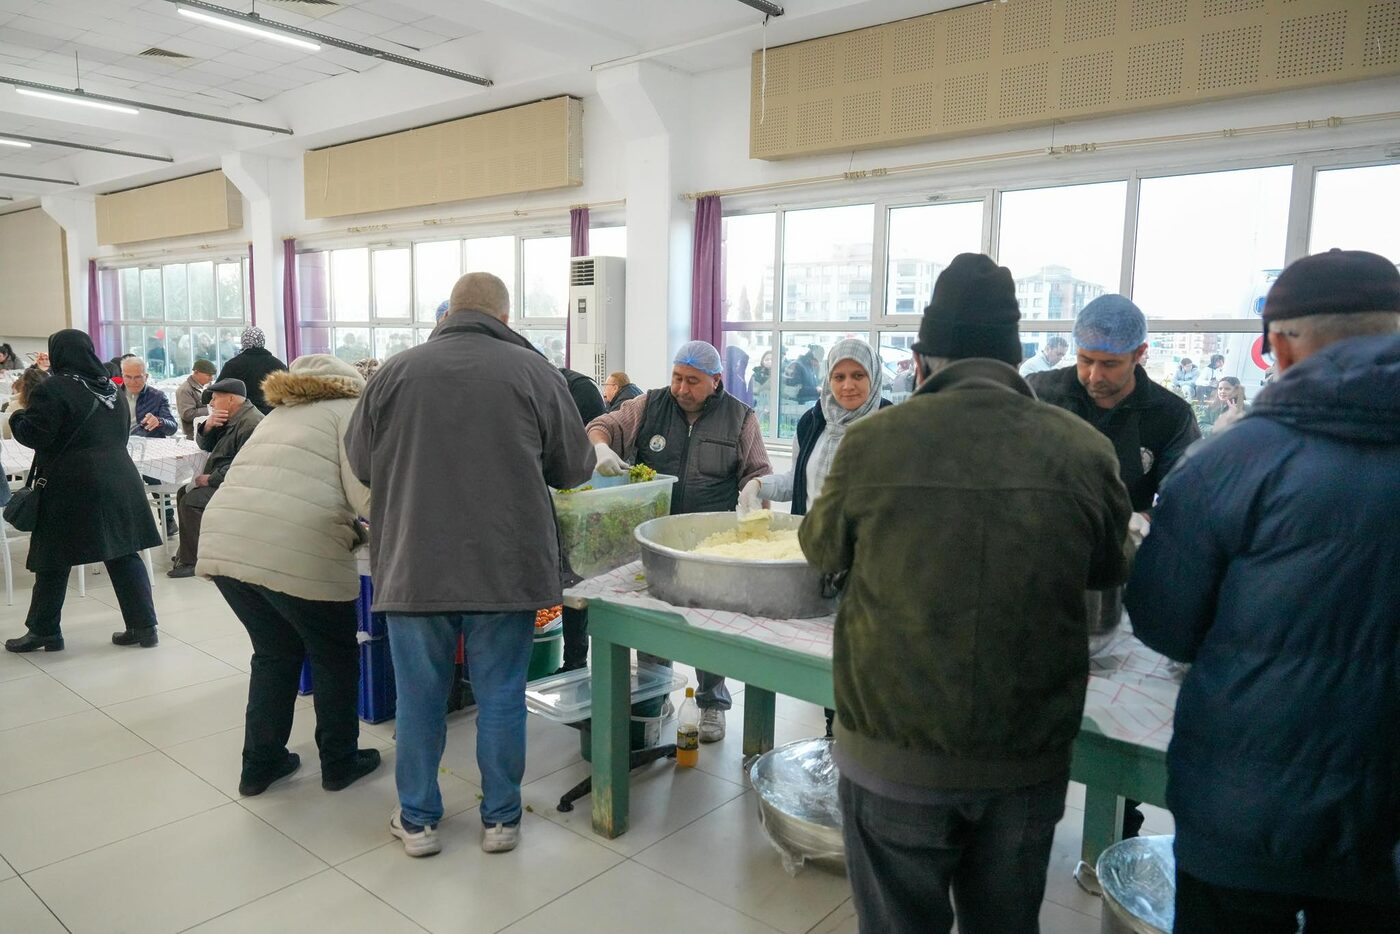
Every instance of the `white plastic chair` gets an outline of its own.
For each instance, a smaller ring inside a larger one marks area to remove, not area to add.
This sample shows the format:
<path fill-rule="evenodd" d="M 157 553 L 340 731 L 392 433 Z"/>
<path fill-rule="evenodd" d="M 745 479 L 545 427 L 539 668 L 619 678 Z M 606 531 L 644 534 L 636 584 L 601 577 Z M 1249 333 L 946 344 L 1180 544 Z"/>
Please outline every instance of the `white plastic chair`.
<path fill-rule="evenodd" d="M 167 556 L 169 551 L 168 544 L 171 538 L 165 534 L 166 525 L 165 520 L 165 514 L 167 509 L 174 515 L 177 499 L 177 493 L 186 485 L 179 483 L 162 483 L 147 486 L 147 493 L 156 498 L 151 501 L 155 514 L 156 522 L 164 543 Z"/>
<path fill-rule="evenodd" d="M 3 550 L 3 562 L 5 578 L 6 605 L 12 606 L 14 602 L 13 597 L 13 565 L 10 547 L 12 542 L 22 541 L 28 537 L 28 533 L 21 533 L 11 527 L 8 522 L 0 520 L 0 546 Z"/>

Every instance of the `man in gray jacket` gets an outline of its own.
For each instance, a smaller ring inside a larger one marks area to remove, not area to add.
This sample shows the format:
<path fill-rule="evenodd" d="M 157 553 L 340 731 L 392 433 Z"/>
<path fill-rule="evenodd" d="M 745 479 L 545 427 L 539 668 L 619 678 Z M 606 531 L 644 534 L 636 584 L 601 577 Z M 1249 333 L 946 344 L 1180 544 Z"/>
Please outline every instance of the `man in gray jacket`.
<path fill-rule="evenodd" d="M 371 551 L 375 611 L 386 612 L 397 687 L 397 807 L 390 818 L 390 833 L 401 839 L 410 857 L 439 852 L 436 825 L 444 815 L 437 777 L 446 735 L 445 713 L 459 635 L 464 636 L 478 710 L 477 760 L 482 776 L 482 849 L 489 853 L 512 850 L 518 842 L 525 749 L 525 679 L 532 647 L 535 610 L 561 603 L 561 561 L 549 487 L 576 487 L 591 477 L 596 460 L 562 374 L 509 326 L 509 296 L 503 281 L 488 273 L 471 273 L 454 285 L 449 313 L 425 344 L 396 353 L 367 384 L 345 438 L 351 471 L 372 490 Z"/>

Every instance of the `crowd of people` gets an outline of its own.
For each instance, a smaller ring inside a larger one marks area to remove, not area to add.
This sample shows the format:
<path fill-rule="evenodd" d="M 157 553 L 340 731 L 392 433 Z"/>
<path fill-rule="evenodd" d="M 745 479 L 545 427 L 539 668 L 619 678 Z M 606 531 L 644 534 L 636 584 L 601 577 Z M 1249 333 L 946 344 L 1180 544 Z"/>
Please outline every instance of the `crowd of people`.
<path fill-rule="evenodd" d="M 1126 296 L 1102 295 L 1078 312 L 1070 342 L 1057 336 L 1025 361 L 1013 274 L 983 254 L 958 255 L 938 278 L 906 367 L 911 398 L 895 406 L 879 351 L 859 339 L 810 349 L 792 365 L 804 403 L 789 471 L 773 470 L 754 408 L 773 383 L 771 351 L 744 381 L 748 361 L 693 340 L 673 356 L 670 386 L 644 391 L 623 371 L 597 383 L 548 357 L 512 328 L 506 284 L 484 272 L 459 279 L 431 337 L 366 374 L 335 354 L 308 354 L 282 366 L 252 328 L 221 374 L 197 361 L 172 410 L 136 357 L 119 360 L 120 386 L 78 330 L 50 337 L 50 376 L 28 385 L 10 424 L 48 485 L 28 558 L 37 577 L 25 635 L 6 641 L 8 651 L 63 650 L 60 616 L 69 567 L 102 560 L 110 571 L 126 625 L 115 644 L 157 645 L 152 586 L 136 553 L 160 540 L 140 475 L 123 449 L 129 434 L 193 436 L 211 457 L 178 500 L 180 551 L 170 575 L 209 577 L 249 633 L 253 649 L 240 792 L 257 796 L 301 766 L 287 747 L 301 659 L 312 662 L 323 788 L 337 792 L 379 767 L 378 752 L 358 748 L 355 549 L 369 544 L 376 612 L 385 613 L 397 688 L 397 800 L 388 827 L 411 857 L 438 853 L 443 806 L 437 783 L 457 641 L 464 640 L 476 702 L 483 850 L 499 854 L 519 845 L 525 746 L 524 689 L 537 609 L 558 605 L 571 574 L 548 492 L 643 465 L 676 477 L 672 513 L 719 512 L 790 502 L 808 562 L 841 584 L 833 663 L 836 709 L 829 712 L 849 873 L 862 932 L 1035 932 L 1090 671 L 1085 593 L 1123 587 L 1137 637 L 1187 666 L 1168 758 L 1168 803 L 1176 819 L 1177 931 L 1293 931 L 1300 911 L 1310 931 L 1382 932 L 1400 930 L 1400 538 L 1400 271 L 1374 253 L 1332 251 L 1293 263 L 1269 289 L 1262 322 L 1280 374 L 1248 407 L 1239 381 L 1185 361 L 1169 387 L 1147 377 L 1148 320 Z M 700 740 L 722 740 L 732 699 L 722 673 L 699 672 Z M 565 617 L 565 668 L 587 664 L 587 613 Z M 1174 388 L 1207 386 L 1204 417 Z M 1130 801 L 1121 832 L 1137 834 L 1142 818 Z"/>

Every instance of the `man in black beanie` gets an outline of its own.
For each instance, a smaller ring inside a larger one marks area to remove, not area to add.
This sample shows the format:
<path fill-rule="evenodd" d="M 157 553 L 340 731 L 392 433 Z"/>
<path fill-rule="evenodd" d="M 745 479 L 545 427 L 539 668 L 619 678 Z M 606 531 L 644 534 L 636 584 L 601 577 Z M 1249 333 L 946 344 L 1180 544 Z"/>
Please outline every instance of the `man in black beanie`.
<path fill-rule="evenodd" d="M 1055 824 L 1063 814 L 1072 744 L 1079 730 L 1089 674 L 1083 591 L 1120 584 L 1128 572 L 1123 546 L 1131 506 L 1110 443 L 1081 419 L 1038 401 L 1020 375 L 1019 313 L 1012 275 L 984 255 L 962 254 L 939 277 L 914 346 L 919 385 L 909 400 L 852 425 L 799 535 L 806 558 L 823 573 L 850 572 L 835 628 L 836 745 L 848 869 L 862 931 L 948 932 L 956 914 L 960 931 L 1022 934 L 1036 932 Z"/>

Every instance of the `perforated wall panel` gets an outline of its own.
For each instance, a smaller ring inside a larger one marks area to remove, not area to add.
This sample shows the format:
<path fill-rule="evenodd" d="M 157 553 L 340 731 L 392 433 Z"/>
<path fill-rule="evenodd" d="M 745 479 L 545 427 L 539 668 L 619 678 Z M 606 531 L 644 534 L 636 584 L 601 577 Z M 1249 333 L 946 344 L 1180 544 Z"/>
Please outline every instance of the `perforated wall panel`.
<path fill-rule="evenodd" d="M 582 185 L 582 105 L 577 99 L 562 97 L 304 153 L 305 212 L 308 218 L 333 217 Z M 832 132 L 829 120 L 804 139 L 814 146 Z M 786 107 L 769 105 L 769 118 Z M 770 55 L 770 96 L 774 87 Z M 809 96 L 806 102 L 818 106 L 820 100 Z M 830 94 L 834 80 L 822 92 Z"/>
<path fill-rule="evenodd" d="M 242 226 L 242 196 L 222 171 L 215 171 L 96 197 L 97 240 L 103 246 L 233 230 Z"/>
<path fill-rule="evenodd" d="M 765 91 L 762 53 L 753 56 L 750 153 L 754 158 L 775 159 L 824 152 L 872 148 L 1261 93 L 1400 74 L 1400 0 L 996 0 L 768 50 Z"/>
<path fill-rule="evenodd" d="M 43 210 L 35 208 L 0 215 L 0 281 L 5 285 L 0 291 L 0 316 L 5 338 L 42 338 L 70 325 L 70 297 L 67 272 L 66 239 L 62 228 Z"/>

